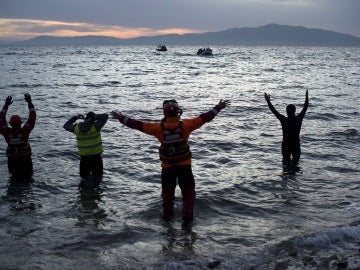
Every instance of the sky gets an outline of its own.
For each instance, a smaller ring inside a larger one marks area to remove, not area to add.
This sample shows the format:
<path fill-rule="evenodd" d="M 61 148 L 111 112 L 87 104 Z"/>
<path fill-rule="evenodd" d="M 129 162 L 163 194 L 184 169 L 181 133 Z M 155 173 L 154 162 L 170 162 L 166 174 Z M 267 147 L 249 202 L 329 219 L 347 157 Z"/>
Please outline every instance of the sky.
<path fill-rule="evenodd" d="M 100 35 L 122 38 L 129 38 L 141 36 L 152 36 L 156 35 L 213 32 L 225 30 L 231 28 L 256 27 L 271 23 L 296 26 L 304 26 L 310 28 L 317 28 L 349 34 L 360 37 L 360 0 L 0 0 L 0 40 L 6 40 L 11 41 L 29 39 L 40 35 L 65 36 Z"/>

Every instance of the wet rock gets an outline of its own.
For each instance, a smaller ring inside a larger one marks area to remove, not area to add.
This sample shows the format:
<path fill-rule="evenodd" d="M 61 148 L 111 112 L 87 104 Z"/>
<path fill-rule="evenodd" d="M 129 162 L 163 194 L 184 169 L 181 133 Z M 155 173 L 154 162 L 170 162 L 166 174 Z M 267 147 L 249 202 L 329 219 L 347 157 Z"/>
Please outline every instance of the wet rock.
<path fill-rule="evenodd" d="M 331 259 L 327 258 L 328 257 L 324 257 L 320 259 L 319 266 L 320 269 L 329 269 L 330 267 L 330 265 Z"/>
<path fill-rule="evenodd" d="M 306 265 L 313 261 L 315 259 L 311 256 L 304 256 L 302 259 L 302 260 L 304 264 L 305 265 Z"/>
<path fill-rule="evenodd" d="M 288 252 L 288 255 L 291 257 L 297 257 L 298 253 L 296 250 L 292 250 Z"/>
<path fill-rule="evenodd" d="M 287 269 L 289 265 L 288 261 L 278 261 L 280 262 L 276 262 L 274 268 L 274 270 L 285 270 Z"/>
<path fill-rule="evenodd" d="M 210 261 L 207 266 L 207 267 L 211 269 L 215 269 L 216 267 L 220 265 L 220 261 L 218 260 L 212 260 L 214 261 Z"/>
<path fill-rule="evenodd" d="M 338 260 L 339 259 L 337 255 L 335 254 L 334 254 L 330 256 L 329 259 L 330 260 Z"/>
<path fill-rule="evenodd" d="M 345 258 L 344 260 L 342 260 L 337 263 L 337 267 L 340 269 L 346 269 L 348 266 L 348 262 Z"/>

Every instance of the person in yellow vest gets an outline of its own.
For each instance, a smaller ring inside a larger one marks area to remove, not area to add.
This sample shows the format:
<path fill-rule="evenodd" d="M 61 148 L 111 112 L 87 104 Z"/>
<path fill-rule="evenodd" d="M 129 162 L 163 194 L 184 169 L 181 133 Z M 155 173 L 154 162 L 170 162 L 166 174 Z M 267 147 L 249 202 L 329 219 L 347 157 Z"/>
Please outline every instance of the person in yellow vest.
<path fill-rule="evenodd" d="M 92 176 L 92 177 L 100 179 L 103 174 L 103 163 L 101 155 L 103 151 L 102 141 L 101 134 L 101 130 L 107 121 L 109 116 L 108 114 L 96 114 L 93 112 L 88 112 L 85 118 L 81 113 L 72 117 L 64 124 L 63 128 L 68 131 L 74 133 L 76 136 L 77 141 L 78 153 L 80 157 L 80 176 L 85 179 Z M 84 121 L 77 123 L 75 122 L 79 119 L 83 119 Z"/>

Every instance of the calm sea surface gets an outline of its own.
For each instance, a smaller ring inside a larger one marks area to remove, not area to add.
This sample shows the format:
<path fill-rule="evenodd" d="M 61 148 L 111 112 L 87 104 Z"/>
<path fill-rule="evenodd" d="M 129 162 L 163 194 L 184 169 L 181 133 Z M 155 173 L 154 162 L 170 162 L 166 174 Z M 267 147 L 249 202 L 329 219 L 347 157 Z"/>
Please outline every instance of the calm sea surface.
<path fill-rule="evenodd" d="M 359 119 L 360 77 L 360 48 L 246 47 L 213 47 L 214 57 L 196 57 L 197 47 L 169 47 L 167 52 L 158 53 L 154 47 L 0 47 L 0 107 L 9 94 L 15 99 L 8 112 L 8 118 L 15 113 L 27 118 L 28 110 L 22 94 L 30 92 L 39 117 L 30 138 L 33 151 L 34 175 L 32 184 L 13 183 L 8 178 L 5 139 L 0 139 L 0 269 L 104 269 L 275 269 L 336 269 L 339 264 L 347 263 L 349 269 L 359 268 L 360 228 L 360 123 Z M 223 110 L 214 120 L 193 133 L 190 139 L 197 193 L 194 225 L 186 230 L 181 225 L 181 195 L 178 187 L 176 194 L 176 219 L 169 223 L 161 220 L 160 167 L 157 151 L 158 143 L 155 138 L 123 126 L 113 119 L 109 119 L 102 132 L 104 148 L 103 158 L 105 170 L 100 188 L 80 191 L 78 185 L 80 181 L 75 136 L 61 128 L 71 115 L 91 111 L 105 113 L 116 109 L 127 115 L 146 121 L 159 121 L 162 117 L 162 100 L 174 97 L 184 109 L 183 118 L 194 117 L 210 109 L 222 99 L 231 99 L 232 106 Z M 290 170 L 281 167 L 281 129 L 279 121 L 270 113 L 263 96 L 265 92 L 270 93 L 274 106 L 283 114 L 288 103 L 295 103 L 299 112 L 304 102 L 306 89 L 309 89 L 310 104 L 301 131 L 302 154 L 299 166 Z"/>

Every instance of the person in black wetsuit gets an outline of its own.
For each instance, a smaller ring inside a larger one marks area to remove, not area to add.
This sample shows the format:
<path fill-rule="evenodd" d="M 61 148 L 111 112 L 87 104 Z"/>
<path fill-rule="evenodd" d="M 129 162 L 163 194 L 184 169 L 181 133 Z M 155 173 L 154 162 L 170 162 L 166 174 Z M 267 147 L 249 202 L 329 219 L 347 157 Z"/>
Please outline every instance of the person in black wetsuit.
<path fill-rule="evenodd" d="M 283 135 L 282 148 L 283 164 L 287 165 L 291 164 L 291 160 L 295 164 L 297 164 L 300 158 L 301 151 L 300 144 L 300 132 L 302 124 L 303 119 L 307 110 L 309 102 L 308 99 L 308 90 L 306 90 L 306 95 L 305 102 L 303 108 L 299 114 L 295 115 L 296 108 L 294 104 L 290 104 L 286 107 L 287 117 L 279 113 L 274 107 L 271 103 L 269 94 L 265 93 L 264 94 L 265 99 L 272 113 L 280 120 L 282 127 Z"/>
<path fill-rule="evenodd" d="M 92 176 L 94 178 L 99 182 L 103 174 L 103 163 L 101 155 L 103 151 L 101 132 L 101 130 L 109 118 L 107 113 L 101 114 L 96 114 L 93 112 L 88 112 L 86 116 L 79 114 L 72 117 L 63 125 L 64 129 L 75 134 L 77 139 L 78 152 L 80 157 L 80 175 L 83 179 L 80 185 L 85 185 L 85 179 L 89 180 L 88 178 Z M 82 122 L 74 123 L 79 119 L 84 119 Z"/>

